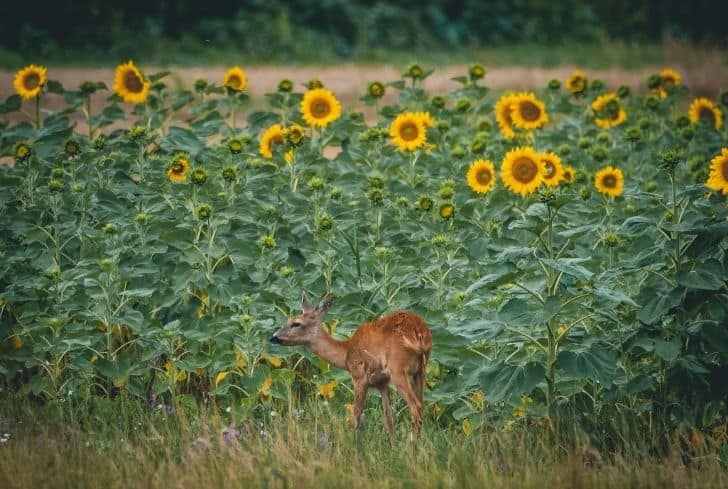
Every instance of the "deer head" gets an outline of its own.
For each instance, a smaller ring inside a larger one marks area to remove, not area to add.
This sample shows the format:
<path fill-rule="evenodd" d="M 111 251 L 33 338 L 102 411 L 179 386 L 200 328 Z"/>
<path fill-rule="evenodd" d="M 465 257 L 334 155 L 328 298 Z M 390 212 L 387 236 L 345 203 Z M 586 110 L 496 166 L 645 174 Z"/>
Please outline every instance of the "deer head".
<path fill-rule="evenodd" d="M 269 340 L 273 343 L 280 344 L 286 346 L 303 345 L 307 346 L 316 341 L 323 329 L 321 322 L 321 317 L 330 309 L 335 295 L 329 293 L 323 298 L 319 304 L 313 307 L 304 291 L 301 303 L 302 313 L 288 320 Z"/>

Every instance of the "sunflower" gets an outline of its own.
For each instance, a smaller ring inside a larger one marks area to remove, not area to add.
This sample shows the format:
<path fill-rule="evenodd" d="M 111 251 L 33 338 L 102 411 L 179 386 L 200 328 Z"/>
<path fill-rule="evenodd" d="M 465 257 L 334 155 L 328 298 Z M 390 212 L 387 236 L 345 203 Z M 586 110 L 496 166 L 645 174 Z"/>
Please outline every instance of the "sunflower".
<path fill-rule="evenodd" d="M 426 129 L 425 124 L 421 117 L 412 112 L 406 112 L 399 115 L 391 124 L 389 132 L 393 142 L 401 151 L 412 151 L 424 145 L 426 141 Z"/>
<path fill-rule="evenodd" d="M 721 148 L 721 154 L 716 156 L 711 160 L 709 177 L 705 185 L 712 190 L 728 195 L 728 147 Z"/>
<path fill-rule="evenodd" d="M 300 107 L 303 118 L 309 126 L 325 127 L 330 123 L 341 117 L 341 105 L 332 92 L 323 88 L 308 90 L 304 95 Z"/>
<path fill-rule="evenodd" d="M 448 220 L 453 218 L 455 213 L 455 206 L 451 203 L 447 202 L 440 205 L 439 213 L 440 217 L 444 220 Z"/>
<path fill-rule="evenodd" d="M 284 134 L 287 142 L 292 146 L 299 146 L 303 141 L 305 137 L 305 132 L 303 127 L 298 124 L 293 124 L 284 130 Z"/>
<path fill-rule="evenodd" d="M 659 74 L 660 80 L 660 84 L 656 91 L 660 98 L 666 98 L 669 93 L 677 86 L 681 85 L 681 78 L 680 74 L 676 71 L 668 68 L 662 70 Z"/>
<path fill-rule="evenodd" d="M 284 132 L 280 124 L 274 124 L 267 129 L 263 134 L 260 141 L 260 155 L 266 158 L 272 158 L 273 154 L 273 146 L 285 143 L 284 142 Z"/>
<path fill-rule="evenodd" d="M 506 139 L 512 139 L 516 138 L 516 134 L 513 128 L 513 121 L 511 115 L 511 108 L 515 98 L 515 95 L 510 93 L 502 96 L 495 105 L 495 116 L 501 132 Z"/>
<path fill-rule="evenodd" d="M 244 91 L 247 87 L 247 77 L 245 73 L 241 68 L 237 66 L 232 66 L 225 74 L 223 80 L 223 85 L 228 89 L 233 92 L 240 92 Z"/>
<path fill-rule="evenodd" d="M 568 185 L 570 185 L 574 182 L 576 174 L 575 170 L 572 166 L 566 165 L 563 168 L 563 177 L 562 181 Z"/>
<path fill-rule="evenodd" d="M 587 84 L 587 80 L 586 75 L 582 71 L 576 70 L 572 74 L 565 82 L 566 88 L 571 92 L 576 95 L 582 94 L 586 90 Z"/>
<path fill-rule="evenodd" d="M 621 170 L 610 166 L 608 166 L 598 171 L 595 177 L 595 186 L 598 191 L 606 195 L 614 197 L 620 196 L 623 192 L 624 178 Z"/>
<path fill-rule="evenodd" d="M 29 100 L 39 96 L 43 87 L 47 82 L 47 71 L 45 67 L 36 65 L 30 65 L 23 68 L 16 73 L 14 80 L 14 86 L 15 90 L 22 99 Z"/>
<path fill-rule="evenodd" d="M 548 117 L 546 113 L 545 106 L 532 92 L 525 92 L 514 96 L 510 106 L 511 114 L 511 119 L 517 127 L 526 130 L 531 130 L 540 128 L 548 121 Z"/>
<path fill-rule="evenodd" d="M 541 161 L 544 167 L 544 171 L 543 182 L 547 185 L 552 186 L 556 186 L 565 179 L 564 170 L 563 166 L 562 166 L 560 157 L 556 154 L 552 152 L 548 152 L 544 153 L 540 153 Z"/>
<path fill-rule="evenodd" d="M 419 117 L 422 123 L 426 129 L 428 129 L 434 127 L 436 123 L 435 119 L 431 116 L 429 112 L 416 112 L 413 114 L 417 117 Z"/>
<path fill-rule="evenodd" d="M 145 103 L 151 83 L 145 80 L 142 74 L 131 61 L 124 64 L 117 66 L 115 74 L 114 92 L 122 98 L 124 102 L 134 104 Z"/>
<path fill-rule="evenodd" d="M 495 174 L 494 165 L 488 160 L 479 159 L 472 163 L 466 175 L 466 179 L 469 186 L 474 192 L 484 194 L 492 190 L 495 184 Z"/>
<path fill-rule="evenodd" d="M 540 186 L 543 181 L 545 170 L 540 156 L 532 147 L 519 147 L 507 152 L 501 166 L 501 178 L 508 189 L 523 196 L 525 196 L 533 192 Z"/>
<path fill-rule="evenodd" d="M 187 173 L 190 167 L 188 160 L 184 157 L 178 157 L 168 166 L 167 171 L 167 175 L 170 180 L 175 183 L 180 183 L 186 181 L 187 177 Z"/>
<path fill-rule="evenodd" d="M 592 102 L 592 109 L 595 115 L 595 124 L 600 127 L 606 129 L 619 125 L 627 120 L 627 114 L 621 106 L 615 93 L 611 92 L 600 96 Z"/>
<path fill-rule="evenodd" d="M 689 117 L 690 121 L 696 124 L 703 120 L 711 122 L 715 129 L 718 130 L 722 127 L 722 114 L 720 110 L 713 102 L 706 98 L 696 98 L 691 104 L 689 110 Z"/>

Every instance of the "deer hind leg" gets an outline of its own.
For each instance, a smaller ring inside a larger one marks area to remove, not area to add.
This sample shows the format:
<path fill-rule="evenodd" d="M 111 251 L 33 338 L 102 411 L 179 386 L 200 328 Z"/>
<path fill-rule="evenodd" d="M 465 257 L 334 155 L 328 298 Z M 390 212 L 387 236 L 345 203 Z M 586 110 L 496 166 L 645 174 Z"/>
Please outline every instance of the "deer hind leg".
<path fill-rule="evenodd" d="M 413 377 L 414 389 L 417 396 L 419 400 L 421 405 L 424 406 L 424 392 L 425 384 L 426 368 L 428 359 L 427 355 L 423 355 L 422 359 L 422 363 L 420 364 L 419 368 Z"/>
<path fill-rule="evenodd" d="M 381 399 L 384 416 L 385 426 L 387 430 L 391 444 L 394 445 L 396 440 L 393 425 L 393 417 L 391 405 L 390 400 L 390 395 L 388 383 L 383 386 L 379 387 L 381 395 Z"/>
<path fill-rule="evenodd" d="M 354 414 L 353 419 L 354 427 L 358 428 L 360 425 L 362 413 L 365 404 L 368 385 L 364 379 L 354 379 L 355 396 L 354 401 Z"/>
<path fill-rule="evenodd" d="M 392 372 L 391 379 L 400 394 L 408 405 L 411 414 L 414 431 L 419 434 L 422 423 L 422 417 L 423 405 L 411 383 L 409 373 L 403 370 Z"/>

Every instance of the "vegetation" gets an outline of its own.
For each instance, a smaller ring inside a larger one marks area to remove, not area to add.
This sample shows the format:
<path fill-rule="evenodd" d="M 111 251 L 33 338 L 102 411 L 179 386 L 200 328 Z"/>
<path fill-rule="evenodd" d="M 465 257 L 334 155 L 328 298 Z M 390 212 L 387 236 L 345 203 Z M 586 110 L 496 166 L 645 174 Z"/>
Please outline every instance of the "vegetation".
<path fill-rule="evenodd" d="M 341 102 L 316 79 L 303 94 L 285 79 L 267 96 L 264 110 L 247 111 L 246 73 L 233 66 L 220 84 L 200 79 L 192 90 L 168 90 L 163 72 L 146 76 L 131 62 L 118 66 L 113 91 L 105 107 L 92 107 L 89 95 L 107 89 L 104 81 L 63 88 L 42 66 L 29 66 L 17 73 L 16 94 L 4 100 L 0 153 L 15 159 L 0 171 L 0 375 L 6 423 L 22 421 L 9 460 L 29 459 L 28 483 L 61 460 L 94 467 L 113 458 L 112 471 L 90 475 L 100 485 L 176 473 L 181 463 L 194 468 L 186 485 L 205 478 L 310 482 L 323 471 L 331 484 L 349 481 L 360 486 L 376 476 L 419 479 L 426 470 L 433 486 L 444 480 L 503 480 L 503 484 L 541 485 L 544 479 L 658 485 L 700 469 L 717 483 L 725 480 L 727 414 L 725 377 L 728 352 L 728 206 L 728 152 L 724 119 L 728 97 L 692 99 L 678 72 L 666 69 L 646 81 L 649 94 L 636 96 L 625 86 L 614 90 L 580 72 L 533 93 L 492 95 L 484 84 L 486 68 L 473 64 L 451 93 L 429 94 L 420 85 L 431 71 L 413 63 L 397 81 L 370 83 L 361 100 L 371 118 Z M 337 295 L 327 326 L 339 336 L 383 312 L 405 307 L 419 312 L 431 327 L 435 344 L 427 374 L 427 441 L 395 454 L 383 450 L 383 429 L 356 438 L 343 427 L 351 395 L 346 373 L 301 350 L 275 348 L 267 338 L 298 306 L 302 289 L 317 297 L 331 290 Z M 38 434 L 57 440 L 64 422 L 70 428 L 54 454 L 33 449 Z M 27 402 L 50 407 L 38 425 L 17 410 Z M 119 408 L 130 409 L 95 440 L 87 438 Z M 62 97 L 66 107 L 57 111 L 40 110 L 49 97 Z M 97 443 L 118 458 L 84 452 L 84 443 Z M 225 425 L 245 444 L 220 442 Z M 382 103 L 385 91 L 397 92 L 395 104 Z M 57 477 L 72 484 L 74 474 L 65 468 Z M 660 474 L 660 464 L 670 464 L 676 472 Z M 431 471 L 443 456 L 447 469 Z M 298 466 L 312 452 L 315 463 Z"/>

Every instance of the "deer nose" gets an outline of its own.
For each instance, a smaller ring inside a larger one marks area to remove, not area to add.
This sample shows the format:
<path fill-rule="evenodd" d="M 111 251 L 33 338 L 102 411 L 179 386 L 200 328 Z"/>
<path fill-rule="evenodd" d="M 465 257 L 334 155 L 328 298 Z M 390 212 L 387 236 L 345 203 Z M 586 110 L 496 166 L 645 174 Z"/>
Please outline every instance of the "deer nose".
<path fill-rule="evenodd" d="M 281 340 L 275 335 L 274 335 L 270 337 L 270 342 L 276 344 L 281 344 Z"/>

